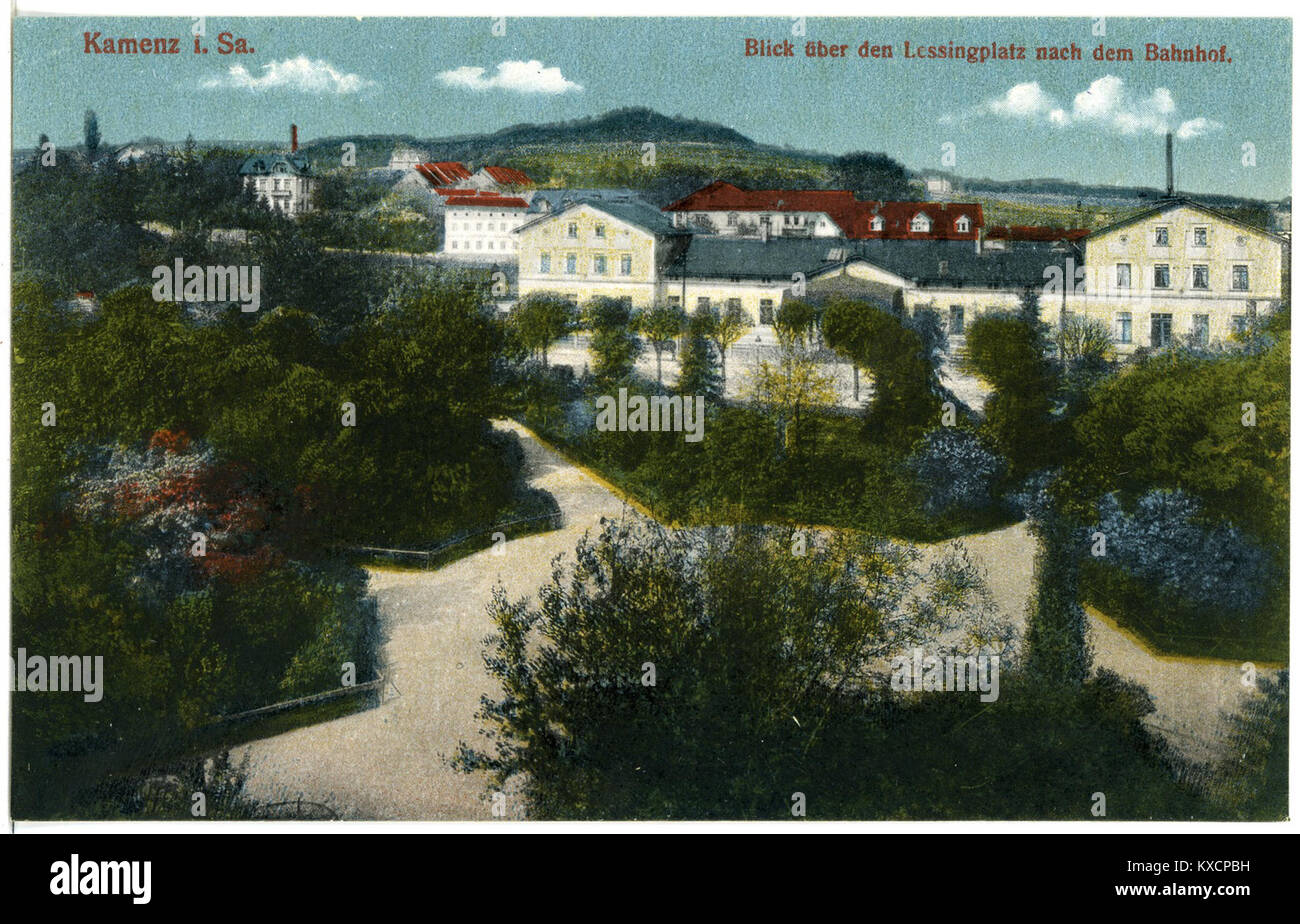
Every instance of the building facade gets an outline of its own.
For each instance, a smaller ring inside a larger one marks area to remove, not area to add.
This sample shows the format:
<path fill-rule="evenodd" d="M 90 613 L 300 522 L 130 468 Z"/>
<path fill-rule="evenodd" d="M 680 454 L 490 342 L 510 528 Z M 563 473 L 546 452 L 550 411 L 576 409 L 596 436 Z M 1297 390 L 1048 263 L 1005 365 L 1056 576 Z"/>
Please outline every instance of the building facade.
<path fill-rule="evenodd" d="M 644 308 L 656 303 L 664 270 L 685 245 L 690 236 L 673 227 L 671 221 L 654 207 L 641 201 L 617 200 L 603 201 L 581 200 L 548 214 L 539 216 L 517 228 L 519 273 L 518 292 L 520 299 L 537 292 L 557 293 L 580 305 L 598 296 L 629 299 L 635 308 Z"/>
<path fill-rule="evenodd" d="M 304 214 L 313 210 L 317 179 L 312 173 L 310 163 L 304 156 L 295 153 L 287 154 L 255 154 L 246 159 L 239 171 L 245 187 L 252 190 L 261 202 L 271 209 L 292 216 Z"/>
<path fill-rule="evenodd" d="M 1067 291 L 1066 313 L 1096 319 L 1108 327 L 1120 355 L 1138 348 L 1160 349 L 1180 339 L 1204 345 L 1229 339 L 1234 332 L 1243 329 L 1252 315 L 1274 310 L 1287 295 L 1284 290 L 1285 239 L 1186 198 L 1175 197 L 1086 237 L 1084 267 Z"/>
<path fill-rule="evenodd" d="M 512 259 L 516 256 L 519 240 L 514 232 L 530 218 L 528 201 L 519 197 L 480 193 L 476 195 L 449 195 L 445 201 L 443 250 L 453 257 L 496 260 L 504 255 Z"/>

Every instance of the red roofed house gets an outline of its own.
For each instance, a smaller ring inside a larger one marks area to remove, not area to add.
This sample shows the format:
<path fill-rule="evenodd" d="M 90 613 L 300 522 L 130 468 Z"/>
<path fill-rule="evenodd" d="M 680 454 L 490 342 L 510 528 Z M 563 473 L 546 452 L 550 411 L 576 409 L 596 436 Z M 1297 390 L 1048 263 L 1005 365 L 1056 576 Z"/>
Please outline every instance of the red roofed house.
<path fill-rule="evenodd" d="M 472 189 L 439 189 L 438 194 L 445 196 L 444 239 L 444 253 L 463 258 L 499 259 L 503 253 L 513 258 L 518 244 L 511 232 L 529 218 L 529 201 L 524 197 L 506 195 L 493 191 L 483 191 Z"/>
<path fill-rule="evenodd" d="M 463 163 L 455 162 L 429 162 L 415 165 L 416 171 L 435 187 L 453 187 L 460 186 L 473 175 Z"/>
<path fill-rule="evenodd" d="M 482 166 L 470 180 L 468 184 L 483 190 L 501 190 L 508 189 L 512 190 L 532 187 L 536 185 L 524 172 L 510 168 L 495 166 Z"/>
<path fill-rule="evenodd" d="M 840 237 L 855 239 L 937 240 L 978 242 L 983 224 L 982 207 L 976 203 L 896 202 L 859 202 L 849 190 L 748 190 L 720 180 L 665 207 L 679 227 L 697 227 L 725 235 L 752 237 Z"/>

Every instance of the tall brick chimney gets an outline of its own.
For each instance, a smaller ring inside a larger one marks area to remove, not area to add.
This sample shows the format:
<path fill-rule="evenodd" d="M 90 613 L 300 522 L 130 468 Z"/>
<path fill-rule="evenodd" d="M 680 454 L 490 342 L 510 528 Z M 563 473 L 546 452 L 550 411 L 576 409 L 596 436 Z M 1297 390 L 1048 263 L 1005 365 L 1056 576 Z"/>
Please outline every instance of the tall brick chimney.
<path fill-rule="evenodd" d="M 296 124 L 291 124 L 291 153 L 295 153 L 298 149 L 298 128 Z"/>

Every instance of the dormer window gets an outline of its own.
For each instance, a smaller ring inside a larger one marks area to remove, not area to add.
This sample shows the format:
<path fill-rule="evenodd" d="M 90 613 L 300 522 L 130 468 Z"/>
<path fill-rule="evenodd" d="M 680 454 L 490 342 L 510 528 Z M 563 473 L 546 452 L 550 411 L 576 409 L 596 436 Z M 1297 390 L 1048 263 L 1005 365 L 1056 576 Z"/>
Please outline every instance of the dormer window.
<path fill-rule="evenodd" d="M 956 232 L 964 234 L 970 232 L 970 220 L 967 216 L 963 215 L 958 217 L 955 223 Z"/>
<path fill-rule="evenodd" d="M 910 223 L 910 231 L 917 233 L 929 233 L 931 229 L 931 220 L 923 213 L 919 213 L 913 217 Z"/>
<path fill-rule="evenodd" d="M 729 212 L 726 221 L 728 227 L 736 227 L 738 224 L 738 214 L 735 212 Z"/>
<path fill-rule="evenodd" d="M 871 230 L 874 232 L 883 232 L 885 223 L 883 217 L 877 215 L 872 218 L 871 223 Z"/>

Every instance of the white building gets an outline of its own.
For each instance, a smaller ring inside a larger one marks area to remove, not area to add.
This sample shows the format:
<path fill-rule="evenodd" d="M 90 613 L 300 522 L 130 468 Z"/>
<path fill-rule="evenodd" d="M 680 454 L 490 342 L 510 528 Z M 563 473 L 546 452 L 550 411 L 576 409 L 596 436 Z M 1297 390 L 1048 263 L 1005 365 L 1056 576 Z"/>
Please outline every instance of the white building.
<path fill-rule="evenodd" d="M 272 209 L 290 215 L 297 215 L 312 211 L 317 182 L 307 158 L 299 154 L 255 154 L 246 159 L 239 171 L 245 187 L 252 189 L 260 201 Z"/>
<path fill-rule="evenodd" d="M 452 195 L 446 199 L 444 226 L 444 252 L 451 256 L 472 259 L 499 259 L 503 254 L 514 259 L 517 249 L 517 239 L 512 233 L 534 215 L 529 215 L 529 201 L 520 197 L 470 191 L 462 196 Z"/>

